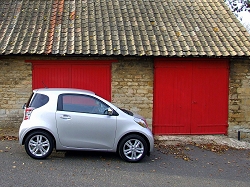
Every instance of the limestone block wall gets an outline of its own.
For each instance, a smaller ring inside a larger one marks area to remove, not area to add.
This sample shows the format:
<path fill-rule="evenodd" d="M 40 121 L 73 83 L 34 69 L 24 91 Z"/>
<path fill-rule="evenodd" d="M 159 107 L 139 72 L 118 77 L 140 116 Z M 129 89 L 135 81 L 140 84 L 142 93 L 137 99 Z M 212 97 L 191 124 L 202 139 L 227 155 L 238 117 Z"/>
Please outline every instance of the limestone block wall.
<path fill-rule="evenodd" d="M 229 97 L 229 127 L 228 132 L 229 136 L 236 137 L 237 137 L 237 131 L 240 130 L 243 132 L 242 135 L 246 137 L 250 137 L 250 133 L 243 133 L 245 132 L 243 131 L 248 131 L 250 132 L 250 59 L 244 58 L 246 59 L 232 59 L 230 62 L 230 74 Z"/>
<path fill-rule="evenodd" d="M 25 102 L 27 102 L 32 90 L 32 73 L 31 64 L 17 58 L 2 58 L 1 56 L 0 61 L 0 127 L 3 128 L 8 127 L 6 128 L 18 127 L 21 123 L 23 115 L 23 111 L 22 107 Z"/>
<path fill-rule="evenodd" d="M 115 63 L 112 64 L 112 102 L 118 106 L 130 110 L 146 117 L 150 126 L 152 123 L 153 91 L 153 60 L 150 58 L 129 58 L 121 57 L 118 59 L 114 58 Z M 18 128 L 22 120 L 23 114 L 22 106 L 28 99 L 32 91 L 32 64 L 24 61 L 31 60 L 62 60 L 62 58 L 56 57 L 57 58 L 47 57 L 36 57 L 14 56 L 1 56 L 0 61 L 0 128 L 9 128 L 14 127 Z M 88 60 L 91 58 L 82 58 L 78 57 L 68 58 L 66 56 L 65 60 Z M 96 60 L 104 58 L 93 58 Z"/>
<path fill-rule="evenodd" d="M 112 79 L 111 83 L 112 95 L 112 102 L 119 107 L 128 109 L 145 117 L 150 126 L 152 125 L 153 101 L 153 83 L 154 77 L 153 58 L 139 57 L 136 58 L 120 57 L 113 61 L 117 61 L 112 64 Z M 24 61 L 28 60 L 32 57 L 8 56 L 0 56 L 0 128 L 9 127 L 19 127 L 23 116 L 23 111 L 22 107 L 25 102 L 27 102 L 32 90 L 32 64 Z M 230 66 L 229 103 L 228 124 L 229 122 L 228 135 L 232 137 L 237 137 L 237 130 L 246 130 L 250 131 L 250 59 L 230 59 Z M 50 57 L 51 60 L 62 60 L 59 57 L 53 58 Z M 66 59 L 82 60 L 84 59 L 79 57 L 77 58 L 72 58 Z M 43 59 L 46 57 L 36 57 L 36 59 Z M 250 136 L 250 133 L 242 135 L 246 136 Z"/>
<path fill-rule="evenodd" d="M 119 107 L 127 109 L 139 114 L 146 118 L 149 125 L 152 126 L 153 97 L 153 59 L 149 58 L 120 58 L 117 63 L 112 63 L 112 102 Z"/>

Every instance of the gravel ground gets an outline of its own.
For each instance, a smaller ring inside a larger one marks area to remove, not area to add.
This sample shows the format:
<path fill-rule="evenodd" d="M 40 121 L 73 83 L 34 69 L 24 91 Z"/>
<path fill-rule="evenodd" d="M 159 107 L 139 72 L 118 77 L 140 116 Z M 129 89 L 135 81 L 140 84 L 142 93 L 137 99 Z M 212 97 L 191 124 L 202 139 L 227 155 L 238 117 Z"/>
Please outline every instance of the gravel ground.
<path fill-rule="evenodd" d="M 189 145 L 183 145 L 179 144 L 171 145 L 167 145 L 162 141 L 156 141 L 155 148 L 150 157 L 146 157 L 139 163 L 129 163 L 122 161 L 118 155 L 114 153 L 92 152 L 53 152 L 51 156 L 44 160 L 39 160 L 31 159 L 25 152 L 24 147 L 19 145 L 18 141 L 1 140 L 0 143 L 0 158 L 1 164 L 0 171 L 1 187 L 20 186 L 57 186 L 110 186 L 114 187 L 127 186 L 150 187 L 154 186 L 161 187 L 172 186 L 181 187 L 185 186 L 200 187 L 222 187 L 220 186 L 234 187 L 238 186 L 243 187 L 250 187 L 250 151 L 243 149 L 234 149 L 224 145 L 214 145 L 210 143 L 205 144 L 193 143 Z"/>

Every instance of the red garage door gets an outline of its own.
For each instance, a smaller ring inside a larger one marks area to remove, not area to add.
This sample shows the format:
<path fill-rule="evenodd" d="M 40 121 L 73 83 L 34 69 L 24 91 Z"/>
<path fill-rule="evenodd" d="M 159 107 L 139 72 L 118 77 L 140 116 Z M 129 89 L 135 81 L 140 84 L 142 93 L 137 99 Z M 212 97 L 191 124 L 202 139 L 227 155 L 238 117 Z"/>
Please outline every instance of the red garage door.
<path fill-rule="evenodd" d="M 153 130 L 154 134 L 227 134 L 228 118 L 228 83 L 229 79 L 228 74 L 228 60 L 214 59 L 208 59 L 196 60 L 192 59 L 179 61 L 166 59 L 158 59 L 155 63 L 154 101 L 153 124 Z"/>
<path fill-rule="evenodd" d="M 93 91 L 97 94 L 110 101 L 111 99 L 111 62 L 105 61 L 86 61 L 82 62 L 76 61 L 62 61 L 64 62 L 56 61 L 32 61 L 33 68 L 32 75 L 32 85 L 33 89 L 44 87 L 48 87 L 75 88 L 84 89 Z"/>

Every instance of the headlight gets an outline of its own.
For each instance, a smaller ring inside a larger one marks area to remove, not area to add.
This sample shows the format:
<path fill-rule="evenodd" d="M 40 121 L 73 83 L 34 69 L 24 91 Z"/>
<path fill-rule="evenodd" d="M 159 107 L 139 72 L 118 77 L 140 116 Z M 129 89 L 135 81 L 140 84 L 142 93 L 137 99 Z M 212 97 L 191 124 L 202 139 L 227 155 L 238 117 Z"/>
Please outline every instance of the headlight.
<path fill-rule="evenodd" d="M 139 118 L 134 118 L 134 121 L 140 125 L 141 126 L 145 128 L 149 127 L 148 126 L 146 122 L 146 121 L 143 120 Z"/>

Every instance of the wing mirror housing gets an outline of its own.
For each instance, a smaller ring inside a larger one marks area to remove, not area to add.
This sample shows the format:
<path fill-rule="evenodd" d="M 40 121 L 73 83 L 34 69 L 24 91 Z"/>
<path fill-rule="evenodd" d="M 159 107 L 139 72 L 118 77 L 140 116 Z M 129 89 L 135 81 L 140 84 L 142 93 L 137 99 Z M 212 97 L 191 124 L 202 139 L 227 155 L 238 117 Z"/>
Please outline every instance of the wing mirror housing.
<path fill-rule="evenodd" d="M 110 117 L 113 113 L 113 110 L 110 108 L 107 109 L 107 113 Z"/>

